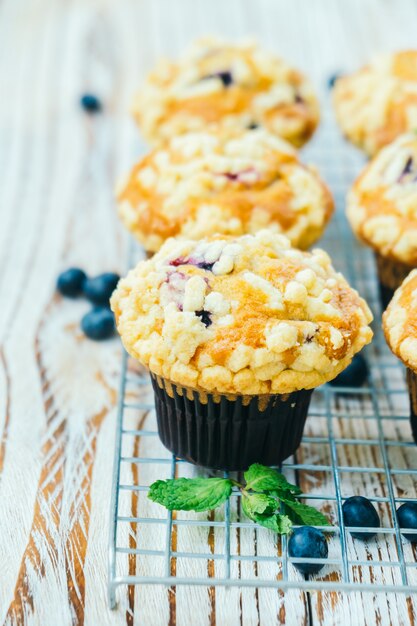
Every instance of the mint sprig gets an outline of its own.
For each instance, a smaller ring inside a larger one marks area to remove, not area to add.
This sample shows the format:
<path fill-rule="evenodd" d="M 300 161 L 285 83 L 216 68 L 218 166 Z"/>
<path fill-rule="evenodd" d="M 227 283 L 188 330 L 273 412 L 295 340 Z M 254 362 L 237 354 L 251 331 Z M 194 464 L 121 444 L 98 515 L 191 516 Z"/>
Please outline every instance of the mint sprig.
<path fill-rule="evenodd" d="M 259 464 L 252 464 L 244 474 L 245 486 L 231 479 L 219 478 L 182 478 L 156 481 L 150 486 L 148 497 L 153 501 L 162 505 L 169 510 L 193 510 L 199 512 L 211 510 L 220 506 L 230 497 L 233 486 L 240 490 L 243 512 L 249 519 L 279 534 L 287 534 L 291 531 L 293 523 L 301 525 L 317 525 L 321 526 L 330 525 L 329 521 L 320 511 L 297 500 L 297 496 L 301 493 L 299 487 L 288 482 L 284 476 L 275 470 Z"/>

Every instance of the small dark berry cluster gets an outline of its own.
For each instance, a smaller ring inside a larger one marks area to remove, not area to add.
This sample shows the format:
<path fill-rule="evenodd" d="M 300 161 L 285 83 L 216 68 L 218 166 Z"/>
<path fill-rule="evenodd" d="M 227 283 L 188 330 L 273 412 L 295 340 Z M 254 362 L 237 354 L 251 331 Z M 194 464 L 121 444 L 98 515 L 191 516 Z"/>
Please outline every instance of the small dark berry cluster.
<path fill-rule="evenodd" d="M 57 290 L 64 296 L 72 298 L 83 296 L 92 303 L 93 307 L 88 313 L 84 315 L 81 321 L 81 328 L 86 336 L 94 340 L 101 340 L 109 338 L 114 334 L 115 326 L 114 317 L 112 312 L 109 307 L 109 300 L 120 278 L 118 274 L 109 272 L 93 277 L 88 277 L 84 271 L 79 268 L 70 268 L 60 274 L 57 280 Z"/>
<path fill-rule="evenodd" d="M 288 551 L 290 557 L 297 560 L 293 562 L 294 567 L 304 574 L 314 574 L 319 572 L 323 567 L 328 556 L 328 548 L 325 536 L 319 529 L 308 526 L 302 526 L 295 529 L 289 538 Z M 362 496 L 352 496 L 344 501 L 342 508 L 344 525 L 353 529 L 349 531 L 353 538 L 365 541 L 371 539 L 377 534 L 377 530 L 381 525 L 379 514 L 370 500 Z M 397 509 L 396 514 L 398 525 L 406 539 L 413 543 L 417 543 L 417 503 L 409 501 L 403 504 Z"/>
<path fill-rule="evenodd" d="M 362 496 L 354 496 L 345 500 L 342 507 L 343 515 L 343 519 L 346 526 L 359 528 L 376 529 L 380 527 L 380 518 L 378 513 L 372 503 L 366 498 Z M 417 542 L 417 503 L 409 501 L 403 504 L 397 509 L 396 514 L 399 529 L 416 530 L 416 532 L 403 532 L 404 537 L 413 543 Z M 354 530 L 356 531 L 350 531 L 352 536 L 357 539 L 365 540 L 373 538 L 377 534 L 377 530 L 365 531 Z"/>

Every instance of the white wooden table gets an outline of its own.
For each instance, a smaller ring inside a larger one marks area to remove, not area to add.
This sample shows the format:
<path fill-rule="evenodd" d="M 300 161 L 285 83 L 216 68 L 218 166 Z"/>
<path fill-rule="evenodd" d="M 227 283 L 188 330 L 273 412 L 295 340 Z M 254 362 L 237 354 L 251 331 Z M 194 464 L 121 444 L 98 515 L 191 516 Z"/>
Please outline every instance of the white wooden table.
<path fill-rule="evenodd" d="M 355 68 L 375 52 L 417 45 L 417 2 L 411 0 L 152 0 L 32 0 L 2 0 L 0 7 L 0 218 L 0 622 L 50 626 L 72 624 L 157 626 L 307 624 L 415 624 L 416 602 L 403 596 L 288 593 L 241 591 L 229 595 L 221 590 L 214 596 L 198 588 L 171 590 L 147 588 L 139 593 L 123 593 L 115 612 L 108 609 L 106 596 L 108 519 L 114 439 L 114 427 L 120 355 L 118 339 L 99 345 L 82 338 L 78 323 L 88 304 L 63 300 L 53 291 L 58 272 L 71 265 L 80 265 L 92 274 L 108 270 L 123 272 L 126 259 L 127 238 L 115 215 L 113 184 L 143 149 L 127 111 L 131 96 L 145 72 L 161 54 L 176 55 L 192 37 L 209 32 L 231 37 L 254 35 L 267 46 L 306 71 L 319 86 L 334 71 Z M 97 93 L 103 101 L 104 113 L 93 117 L 82 113 L 77 102 L 84 91 Z"/>

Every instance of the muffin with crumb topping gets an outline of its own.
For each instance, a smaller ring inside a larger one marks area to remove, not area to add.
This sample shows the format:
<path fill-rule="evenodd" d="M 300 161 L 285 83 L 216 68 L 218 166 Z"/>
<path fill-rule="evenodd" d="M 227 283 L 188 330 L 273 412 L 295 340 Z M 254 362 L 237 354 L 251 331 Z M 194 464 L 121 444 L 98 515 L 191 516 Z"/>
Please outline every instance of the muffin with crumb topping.
<path fill-rule="evenodd" d="M 401 136 L 394 142 L 380 151 L 366 167 L 354 184 L 347 198 L 347 216 L 355 232 L 359 238 L 373 248 L 376 258 L 382 304 L 386 307 L 396 289 L 413 268 L 417 267 L 417 134 L 411 133 Z"/>
<path fill-rule="evenodd" d="M 189 133 L 172 139 L 162 147 L 153 150 L 135 165 L 127 178 L 119 187 L 117 196 L 120 216 L 127 227 L 149 252 L 156 252 L 166 239 L 173 235 L 196 239 L 214 234 L 237 235 L 256 232 L 267 227 L 273 232 L 285 234 L 295 247 L 306 249 L 320 237 L 333 211 L 333 199 L 328 189 L 315 170 L 302 164 L 292 146 L 264 129 L 239 130 L 211 133 L 207 132 Z"/>
<path fill-rule="evenodd" d="M 333 99 L 336 116 L 342 130 L 349 140 L 370 155 L 376 154 L 380 149 L 394 140 L 400 135 L 417 128 L 417 50 L 406 50 L 377 56 L 372 62 L 353 74 L 339 78 L 335 84 Z"/>
<path fill-rule="evenodd" d="M 140 263 L 120 282 L 111 302 L 120 335 L 127 351 L 150 370 L 154 388 L 159 432 L 165 446 L 179 456 L 197 464 L 217 469 L 243 469 L 253 462 L 275 465 L 294 452 L 300 443 L 312 390 L 335 377 L 351 362 L 352 357 L 373 337 L 369 326 L 372 316 L 366 304 L 333 267 L 327 254 L 319 249 L 309 253 L 292 248 L 286 237 L 261 230 L 255 235 L 236 237 L 218 235 L 198 241 L 169 239 L 151 259 Z"/>
<path fill-rule="evenodd" d="M 386 339 L 389 346 L 393 353 L 403 362 L 407 369 L 407 378 L 410 401 L 410 417 L 413 436 L 417 444 L 417 270 L 413 270 L 396 291 L 393 298 L 383 316 L 383 326 Z"/>
<path fill-rule="evenodd" d="M 223 128 L 250 128 L 261 126 L 282 137 L 298 147 L 304 144 L 313 133 L 318 123 L 319 112 L 317 99 L 309 82 L 301 73 L 282 60 L 261 49 L 254 43 L 232 43 L 209 37 L 205 37 L 196 41 L 177 62 L 162 60 L 148 77 L 134 99 L 132 112 L 146 139 L 152 144 L 159 144 L 169 138 L 186 132 L 204 130 L 212 126 Z"/>

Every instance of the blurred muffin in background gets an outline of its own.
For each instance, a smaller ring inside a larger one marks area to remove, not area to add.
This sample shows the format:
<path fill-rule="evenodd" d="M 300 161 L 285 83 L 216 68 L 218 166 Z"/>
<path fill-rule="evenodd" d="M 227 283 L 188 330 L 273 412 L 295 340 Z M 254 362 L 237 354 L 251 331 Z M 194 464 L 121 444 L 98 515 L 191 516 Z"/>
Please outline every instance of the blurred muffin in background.
<path fill-rule="evenodd" d="M 177 62 L 162 60 L 148 77 L 134 99 L 132 112 L 146 139 L 152 144 L 159 144 L 165 140 L 186 132 L 204 130 L 211 126 L 223 128 L 250 128 L 261 126 L 291 142 L 296 147 L 302 146 L 313 134 L 319 119 L 319 109 L 316 97 L 308 80 L 299 72 L 282 60 L 261 49 L 254 43 L 232 43 L 207 37 L 196 41 Z"/>
<path fill-rule="evenodd" d="M 412 133 L 401 136 L 394 142 L 381 150 L 365 168 L 354 184 L 347 197 L 347 216 L 357 236 L 374 249 L 377 264 L 382 302 L 385 308 L 396 289 L 413 268 L 417 267 L 417 134 Z"/>
<path fill-rule="evenodd" d="M 407 379 L 410 401 L 410 417 L 413 436 L 417 443 L 417 270 L 413 270 L 396 291 L 394 296 L 383 316 L 383 326 L 386 339 L 389 346 L 393 353 L 403 362 L 407 369 Z"/>
<path fill-rule="evenodd" d="M 186 134 L 172 139 L 160 148 L 156 148 L 135 165 L 126 181 L 119 188 L 117 196 L 120 216 L 127 227 L 150 253 L 157 251 L 166 239 L 173 235 L 196 239 L 214 234 L 237 235 L 256 232 L 267 227 L 273 232 L 285 234 L 294 246 L 305 249 L 320 237 L 333 211 L 333 198 L 315 170 L 300 163 L 296 152 L 291 145 L 264 129 L 251 130 L 232 130 L 212 133 L 204 132 Z"/>
<path fill-rule="evenodd" d="M 374 155 L 384 146 L 396 139 L 399 135 L 417 128 L 417 50 L 408 50 L 380 56 L 355 73 L 337 79 L 333 93 L 334 108 L 338 122 L 344 134 L 350 141 L 370 155 Z"/>

